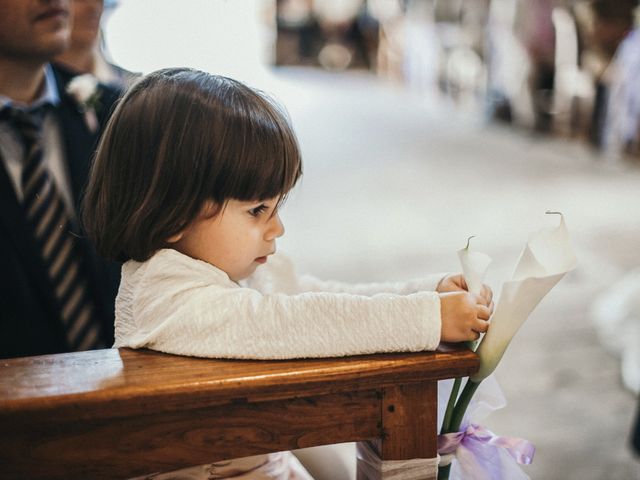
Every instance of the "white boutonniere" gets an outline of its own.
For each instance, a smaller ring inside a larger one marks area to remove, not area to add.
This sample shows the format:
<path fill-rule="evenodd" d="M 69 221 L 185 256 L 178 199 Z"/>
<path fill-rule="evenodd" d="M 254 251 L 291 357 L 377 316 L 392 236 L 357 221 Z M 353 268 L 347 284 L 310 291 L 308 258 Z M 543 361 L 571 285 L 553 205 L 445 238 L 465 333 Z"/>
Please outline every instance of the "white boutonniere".
<path fill-rule="evenodd" d="M 76 102 L 79 110 L 83 115 L 88 129 L 94 134 L 97 130 L 99 125 L 96 112 L 101 107 L 100 100 L 101 92 L 99 88 L 99 83 L 96 77 L 90 74 L 85 74 L 74 77 L 68 84 L 66 91 Z"/>

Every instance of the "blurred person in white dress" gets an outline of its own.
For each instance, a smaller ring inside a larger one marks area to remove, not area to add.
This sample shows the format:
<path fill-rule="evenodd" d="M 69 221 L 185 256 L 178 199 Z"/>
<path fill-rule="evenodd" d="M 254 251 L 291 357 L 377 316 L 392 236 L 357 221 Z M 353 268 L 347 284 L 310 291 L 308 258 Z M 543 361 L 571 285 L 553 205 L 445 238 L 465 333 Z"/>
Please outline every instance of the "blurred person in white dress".
<path fill-rule="evenodd" d="M 635 158 L 640 158 L 640 84 L 638 80 L 640 73 L 640 28 L 636 19 L 636 26 L 627 32 L 617 49 L 614 58 L 605 72 L 606 81 L 609 86 L 609 93 L 604 124 L 604 149 L 614 160 L 626 155 Z M 636 6 L 636 17 L 639 10 Z"/>

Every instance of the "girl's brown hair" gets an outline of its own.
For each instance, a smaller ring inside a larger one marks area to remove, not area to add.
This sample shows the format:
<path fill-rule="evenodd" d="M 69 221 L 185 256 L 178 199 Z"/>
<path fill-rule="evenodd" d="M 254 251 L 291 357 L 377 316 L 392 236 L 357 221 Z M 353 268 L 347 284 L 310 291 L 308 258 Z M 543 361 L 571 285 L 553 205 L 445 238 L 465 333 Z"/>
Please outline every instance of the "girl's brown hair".
<path fill-rule="evenodd" d="M 297 140 L 284 111 L 268 97 L 235 80 L 195 70 L 181 68 L 159 70 L 144 77 L 124 96 L 107 125 L 99 146 L 83 201 L 82 216 L 85 229 L 100 254 L 108 259 L 146 261 L 157 250 L 167 246 L 167 239 L 183 230 L 198 216 L 207 201 L 213 201 L 220 208 L 229 200 L 256 201 L 277 197 L 282 201 L 303 173 Z"/>

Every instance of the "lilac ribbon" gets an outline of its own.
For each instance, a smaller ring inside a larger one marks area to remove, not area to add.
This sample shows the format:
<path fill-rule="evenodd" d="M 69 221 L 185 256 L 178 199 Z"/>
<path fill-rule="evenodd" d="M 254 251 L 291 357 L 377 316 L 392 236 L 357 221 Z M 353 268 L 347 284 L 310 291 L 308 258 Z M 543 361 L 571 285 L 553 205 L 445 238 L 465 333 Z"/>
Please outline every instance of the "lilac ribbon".
<path fill-rule="evenodd" d="M 524 439 L 513 437 L 504 437 L 498 436 L 484 427 L 476 424 L 470 424 L 464 431 L 444 434 L 438 436 L 438 453 L 442 455 L 454 453 L 461 444 L 477 456 L 480 451 L 475 447 L 477 441 L 478 443 L 505 449 L 510 456 L 515 459 L 517 463 L 527 465 L 532 463 L 535 450 L 535 446 L 530 442 Z"/>

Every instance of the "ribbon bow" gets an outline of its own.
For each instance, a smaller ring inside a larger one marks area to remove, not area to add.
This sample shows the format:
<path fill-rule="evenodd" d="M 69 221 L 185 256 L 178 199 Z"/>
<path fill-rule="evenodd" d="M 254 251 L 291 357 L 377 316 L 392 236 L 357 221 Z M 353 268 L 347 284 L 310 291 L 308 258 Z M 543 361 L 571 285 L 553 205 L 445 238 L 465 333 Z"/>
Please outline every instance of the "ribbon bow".
<path fill-rule="evenodd" d="M 470 424 L 464 431 L 449 433 L 438 436 L 438 453 L 441 455 L 451 454 L 455 452 L 461 444 L 477 456 L 481 452 L 480 445 L 487 445 L 502 448 L 518 463 L 527 465 L 532 463 L 535 450 L 535 446 L 530 442 L 524 439 L 513 437 L 504 437 L 498 436 L 484 427 L 476 424 Z"/>

